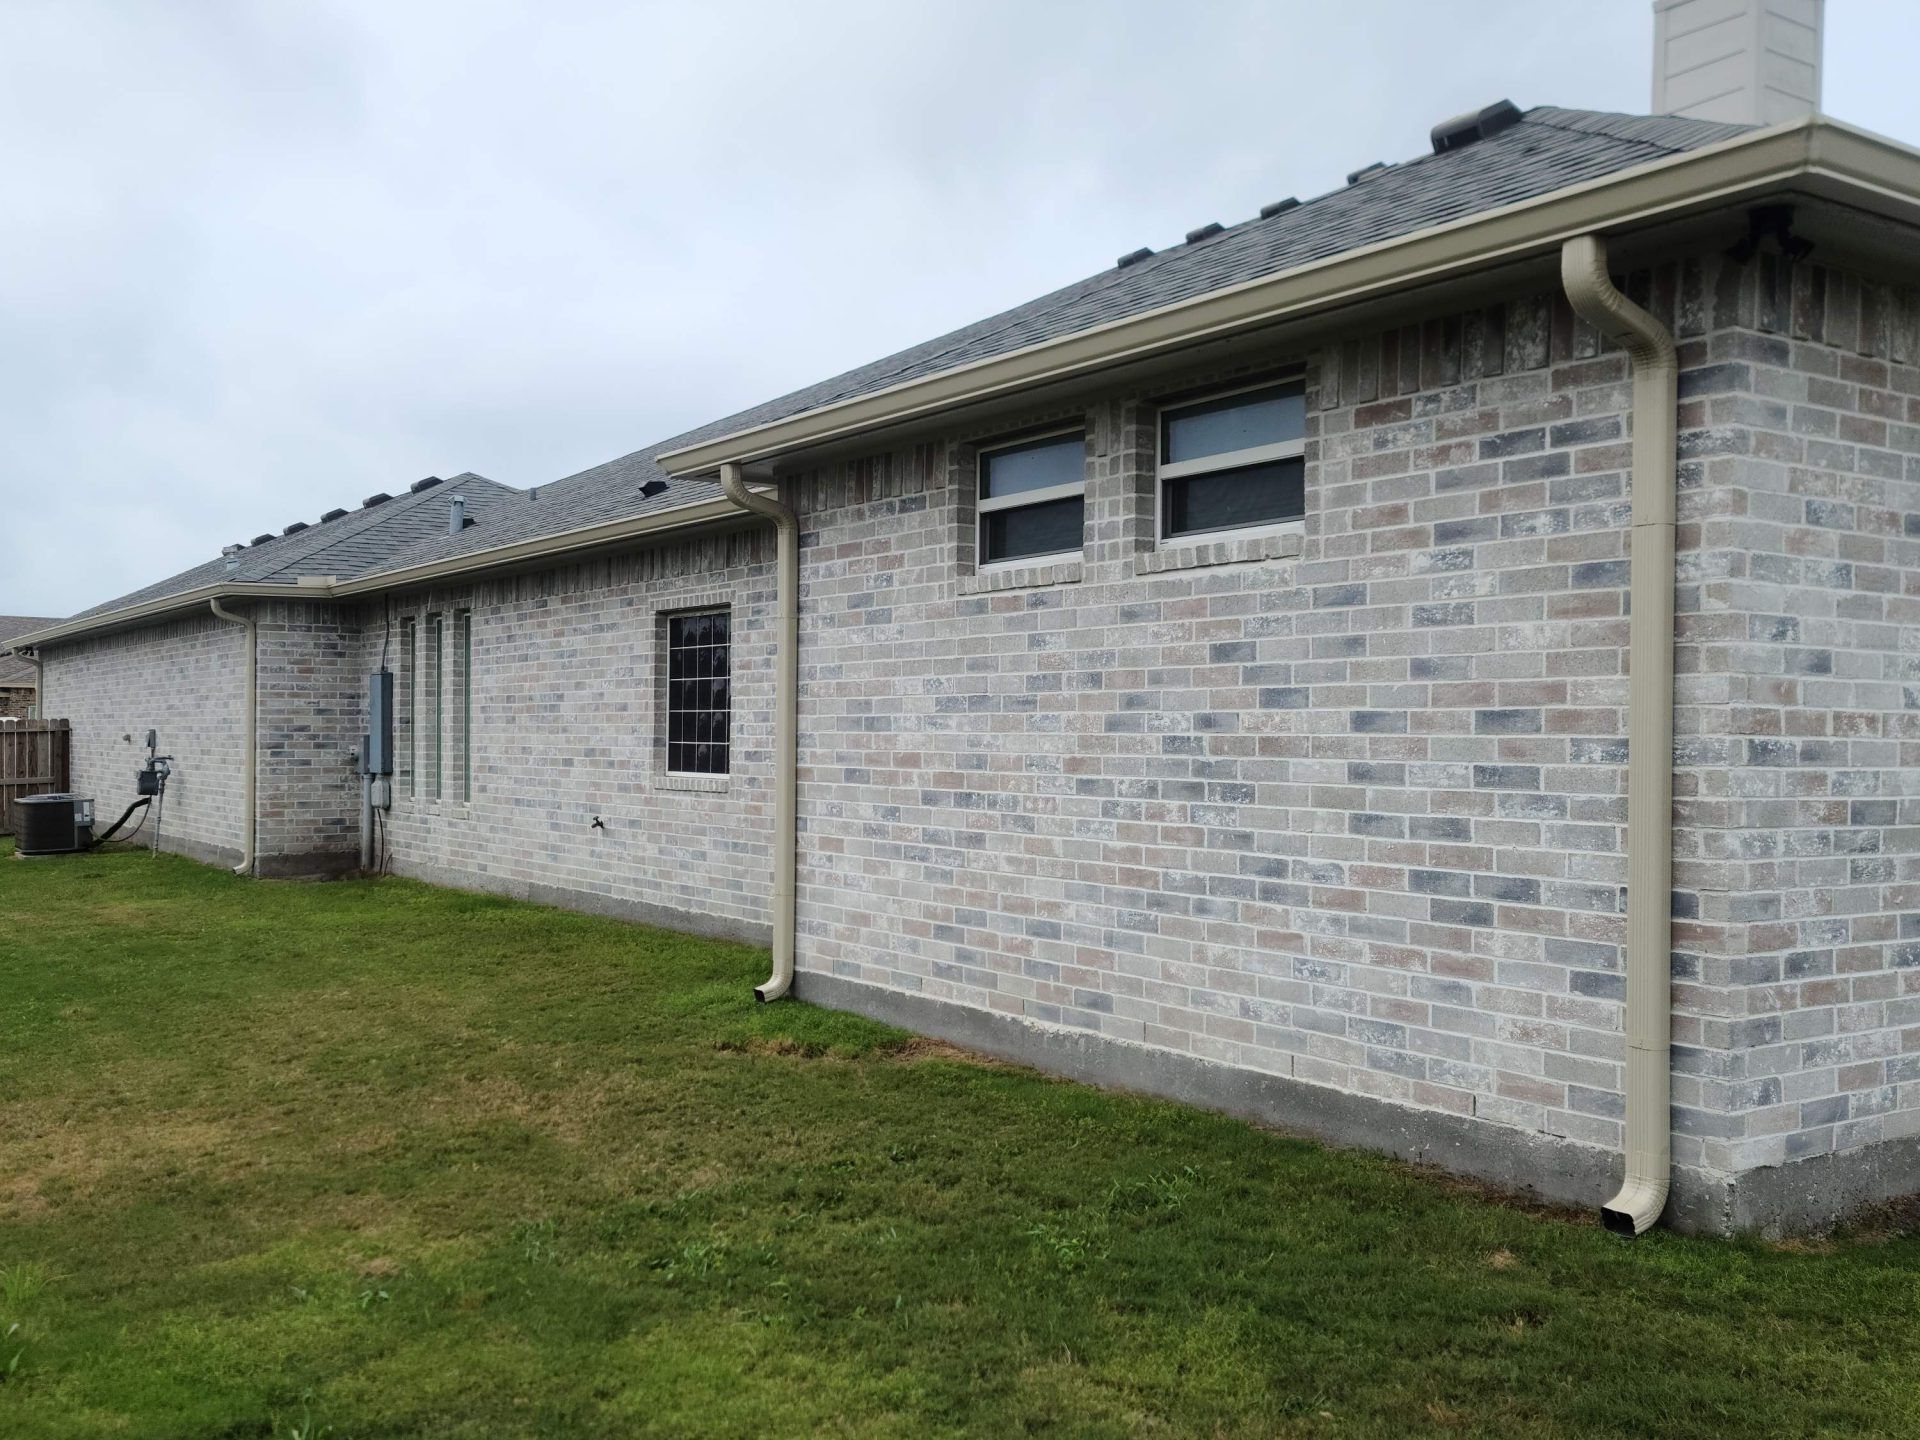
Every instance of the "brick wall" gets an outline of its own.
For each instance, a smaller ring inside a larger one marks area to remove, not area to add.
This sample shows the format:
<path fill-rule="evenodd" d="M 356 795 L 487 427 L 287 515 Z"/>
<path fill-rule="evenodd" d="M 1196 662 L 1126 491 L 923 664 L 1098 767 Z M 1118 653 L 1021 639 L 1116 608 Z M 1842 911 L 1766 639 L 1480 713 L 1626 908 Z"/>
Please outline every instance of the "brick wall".
<path fill-rule="evenodd" d="M 539 574 L 396 597 L 388 655 L 397 674 L 403 723 L 412 669 L 417 735 L 400 725 L 394 805 L 386 824 L 387 849 L 395 871 L 510 893 L 556 899 L 723 933 L 762 936 L 766 931 L 771 855 L 770 741 L 771 534 L 753 529 Z M 691 608 L 732 608 L 734 631 L 734 770 L 731 778 L 690 780 L 666 775 L 659 718 L 664 615 Z M 433 666 L 426 652 L 429 614 L 446 616 L 441 798 L 433 800 L 427 775 Z M 453 616 L 470 613 L 473 652 L 471 800 L 462 799 L 460 729 L 464 716 Z M 362 640 L 351 665 L 357 685 L 379 661 L 387 617 L 377 608 L 362 613 Z M 407 622 L 414 622 L 415 656 L 402 641 Z"/>
<path fill-rule="evenodd" d="M 1628 533 L 1627 366 L 1555 298 L 1540 294 L 1269 360 L 1303 365 L 1309 388 L 1308 516 L 1296 532 L 1157 549 L 1153 534 L 1154 393 L 1118 394 L 794 477 L 788 489 L 802 517 L 800 968 L 1612 1151 L 1620 1146 Z M 1675 1156 L 1681 1165 L 1720 1176 L 1920 1130 L 1920 539 L 1920 303 L 1837 271 L 1702 258 L 1627 281 L 1682 340 L 1675 782 Z M 396 597 L 392 610 L 262 609 L 263 852 L 352 848 L 363 676 L 386 653 L 418 700 L 384 840 L 399 872 L 735 933 L 764 932 L 770 861 L 771 534 L 758 529 L 527 576 Z M 81 774 L 132 771 L 100 734 L 159 722 L 216 834 L 219 752 L 239 632 L 198 622 L 75 646 L 48 664 L 56 708 L 71 694 Z M 973 451 L 1011 429 L 1077 420 L 1088 427 L 1087 542 L 1078 557 L 982 574 L 971 559 Z M 735 773 L 719 784 L 666 778 L 659 751 L 663 614 L 728 603 L 735 619 Z M 440 798 L 422 778 L 429 675 L 443 694 Z M 457 623 L 464 612 L 472 634 L 470 797 Z M 443 663 L 422 656 L 428 614 L 446 617 Z M 1166 390 L 1246 377 L 1244 372 L 1170 379 Z"/>
<path fill-rule="evenodd" d="M 967 574 L 972 436 L 861 460 L 796 484 L 807 525 L 803 611 L 802 967 L 1608 1148 L 1620 1145 L 1627 537 L 1627 366 L 1554 297 L 1539 296 L 1346 341 L 1309 356 L 1308 516 L 1299 537 L 1152 551 L 1150 395 L 1116 396 L 1089 408 L 1089 540 L 1081 556 L 1010 575 Z M 1676 1160 L 1718 1174 L 1911 1130 L 1920 1095 L 1912 978 L 1917 971 L 1914 779 L 1916 509 L 1900 454 L 1913 371 L 1846 359 L 1845 346 L 1765 337 L 1770 326 L 1892 349 L 1920 337 L 1911 300 L 1815 267 L 1735 266 L 1709 256 L 1627 282 L 1684 339 L 1676 804 Z"/>
<path fill-rule="evenodd" d="M 104 829 L 136 795 L 135 774 L 145 761 L 145 730 L 158 729 L 160 751 L 175 757 L 160 824 L 162 845 L 209 858 L 237 861 L 242 843 L 241 788 L 244 631 L 207 615 L 46 648 L 44 678 L 49 715 L 71 721 L 71 785 L 76 793 L 94 798 L 99 825 Z"/>

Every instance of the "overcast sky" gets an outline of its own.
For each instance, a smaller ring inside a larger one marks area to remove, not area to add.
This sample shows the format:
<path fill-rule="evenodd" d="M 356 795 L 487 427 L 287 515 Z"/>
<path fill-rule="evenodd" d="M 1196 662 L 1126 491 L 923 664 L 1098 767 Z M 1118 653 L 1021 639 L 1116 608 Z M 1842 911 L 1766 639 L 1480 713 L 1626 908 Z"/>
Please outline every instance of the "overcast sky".
<path fill-rule="evenodd" d="M 0 613 L 64 615 L 201 561 L 227 544 L 431 475 L 473 470 L 516 486 L 550 481 L 1022 301 L 1211 220 L 1237 222 L 1278 196 L 1323 193 L 1363 163 L 1420 154 L 1434 121 L 1496 99 L 1620 110 L 1647 108 L 1652 24 L 1646 0 L 1163 0 L 920 0 L 635 4 L 6 0 L 0 8 L 0 335 Z M 1906 73 L 1920 37 L 1920 4 L 1833 0 L 1827 28 L 1826 110 L 1894 137 L 1920 141 L 1920 90 Z"/>

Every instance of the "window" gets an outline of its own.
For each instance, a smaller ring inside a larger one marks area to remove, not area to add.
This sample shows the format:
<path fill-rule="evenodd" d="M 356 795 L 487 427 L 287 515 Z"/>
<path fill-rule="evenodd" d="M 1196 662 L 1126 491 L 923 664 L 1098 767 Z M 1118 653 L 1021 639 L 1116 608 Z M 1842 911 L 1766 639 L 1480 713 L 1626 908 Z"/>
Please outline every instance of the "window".
<path fill-rule="evenodd" d="M 458 668 L 459 699 L 457 721 L 459 727 L 457 748 L 459 783 L 459 798 L 463 803 L 472 799 L 472 616 L 470 611 L 461 610 L 455 613 L 454 623 L 456 664 Z"/>
<path fill-rule="evenodd" d="M 979 527 L 978 554 L 983 565 L 1079 552 L 1084 542 L 1086 445 L 1083 431 L 1056 434 L 983 450 L 979 453 L 977 510 Z"/>
<path fill-rule="evenodd" d="M 445 655 L 444 616 L 430 613 L 426 620 L 426 657 L 422 666 L 429 699 L 429 726 L 426 795 L 436 801 L 442 797 L 442 773 L 445 699 L 443 682 Z"/>
<path fill-rule="evenodd" d="M 402 620 L 400 627 L 399 656 L 401 669 L 399 678 L 400 692 L 398 722 L 401 733 L 400 752 L 404 757 L 409 797 L 419 797 L 418 730 L 416 716 L 417 702 L 416 698 L 418 669 L 417 630 L 415 622 L 411 618 Z"/>
<path fill-rule="evenodd" d="M 670 773 L 701 775 L 727 775 L 730 768 L 730 614 L 726 610 L 668 618 L 667 768 Z"/>
<path fill-rule="evenodd" d="M 1244 390 L 1162 410 L 1160 428 L 1160 536 L 1164 539 L 1269 527 L 1304 518 L 1304 384 L 1296 380 Z"/>

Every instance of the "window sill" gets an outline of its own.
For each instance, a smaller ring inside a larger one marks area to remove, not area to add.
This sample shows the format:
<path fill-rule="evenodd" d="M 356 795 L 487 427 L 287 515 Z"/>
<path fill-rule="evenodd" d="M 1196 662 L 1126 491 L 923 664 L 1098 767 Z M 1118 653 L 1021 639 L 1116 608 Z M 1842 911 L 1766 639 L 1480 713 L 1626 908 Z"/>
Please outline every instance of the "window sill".
<path fill-rule="evenodd" d="M 1135 574 L 1146 574 L 1226 564 L 1298 558 L 1304 549 L 1304 534 L 1301 529 L 1255 535 L 1224 537 L 1208 541 L 1176 542 L 1135 555 Z"/>
<path fill-rule="evenodd" d="M 727 793 L 730 788 L 730 776 L 681 774 L 669 772 L 657 772 L 651 777 L 654 789 L 703 793 Z"/>
<path fill-rule="evenodd" d="M 1079 557 L 1036 560 L 1033 564 L 1013 564 L 988 568 L 957 577 L 958 594 L 970 595 L 1079 582 L 1082 577 L 1083 562 Z"/>

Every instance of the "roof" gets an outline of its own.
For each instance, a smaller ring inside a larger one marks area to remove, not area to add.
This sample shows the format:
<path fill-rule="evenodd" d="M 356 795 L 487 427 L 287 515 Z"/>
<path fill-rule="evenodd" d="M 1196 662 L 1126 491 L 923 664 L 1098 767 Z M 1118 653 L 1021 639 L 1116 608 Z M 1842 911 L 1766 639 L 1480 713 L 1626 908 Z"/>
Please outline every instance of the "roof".
<path fill-rule="evenodd" d="M 447 534 L 451 496 L 462 495 L 469 518 L 482 519 L 521 492 L 476 474 L 467 473 L 381 501 L 239 549 L 231 570 L 224 555 L 76 614 L 75 619 L 103 614 L 223 582 L 295 586 L 300 576 L 327 576 L 347 580 L 390 567 L 390 559 L 431 536 Z"/>
<path fill-rule="evenodd" d="M 14 637 L 28 633 L 58 622 L 49 617 L 0 616 L 0 686 L 12 687 L 36 683 L 37 670 L 29 660 L 7 653 L 4 648 Z"/>
<path fill-rule="evenodd" d="M 428 562 L 707 499 L 715 492 L 710 482 L 670 478 L 655 459 L 695 443 L 784 418 L 1261 277 L 1735 137 L 1751 127 L 1665 116 L 1635 116 L 1537 106 L 1513 125 L 1473 144 L 1373 171 L 1341 189 L 1096 275 L 948 334 L 516 497 L 462 536 L 428 539 L 387 568 Z M 669 489 L 653 497 L 640 497 L 639 486 L 649 480 L 667 481 Z"/>
<path fill-rule="evenodd" d="M 97 616 L 225 581 L 293 584 L 299 575 L 329 575 L 345 580 L 371 577 L 713 501 L 716 488 L 706 480 L 670 477 L 657 459 L 688 447 L 1150 312 L 1464 218 L 1544 196 L 1739 136 L 1752 128 L 1709 121 L 1537 107 L 1509 126 L 1471 144 L 1360 172 L 1342 189 L 1217 230 L 1204 226 L 1187 242 L 1113 267 L 1037 299 L 879 360 L 563 479 L 517 492 L 474 475 L 245 550 L 234 572 L 219 558 L 76 616 Z M 443 498 L 456 486 L 466 493 L 476 524 L 453 536 L 445 533 Z"/>

